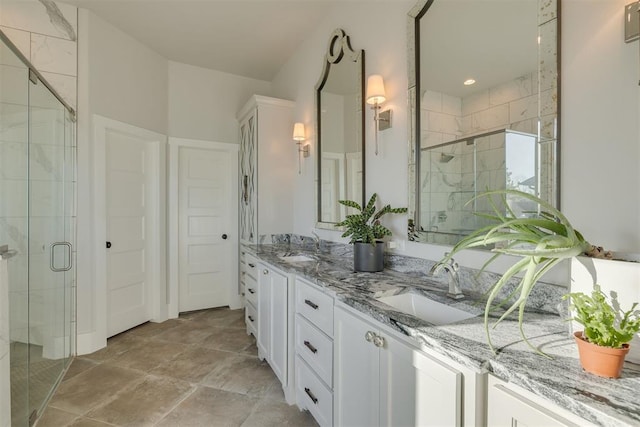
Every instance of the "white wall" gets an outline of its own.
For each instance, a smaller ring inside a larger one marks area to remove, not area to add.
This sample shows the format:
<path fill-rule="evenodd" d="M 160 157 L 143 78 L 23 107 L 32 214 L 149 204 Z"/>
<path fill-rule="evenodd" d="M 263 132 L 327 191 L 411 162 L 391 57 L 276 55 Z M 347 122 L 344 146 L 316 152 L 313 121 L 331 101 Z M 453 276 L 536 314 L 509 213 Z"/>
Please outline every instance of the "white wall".
<path fill-rule="evenodd" d="M 169 112 L 168 120 L 170 136 L 175 137 L 232 143 L 239 143 L 239 135 L 238 124 L 235 115 L 253 94 L 270 95 L 270 82 L 242 77 L 217 71 L 170 61 L 169 66 Z"/>
<path fill-rule="evenodd" d="M 78 238 L 77 273 L 78 277 L 77 304 L 78 353 L 83 354 L 104 346 L 102 335 L 96 332 L 96 325 L 100 324 L 96 317 L 96 294 L 94 286 L 94 248 L 97 243 L 92 238 L 94 227 L 93 221 L 94 215 L 92 207 L 93 140 L 91 117 L 96 114 L 166 135 L 168 127 L 168 61 L 134 39 L 87 10 L 79 8 L 78 75 Z"/>
<path fill-rule="evenodd" d="M 406 14 L 414 2 L 402 0 L 391 2 L 344 2 L 334 8 L 316 30 L 309 33 L 308 37 L 276 76 L 272 83 L 274 96 L 296 100 L 295 121 L 304 121 L 312 149 L 312 156 L 304 160 L 302 175 L 296 175 L 295 190 L 295 215 L 293 232 L 308 235 L 315 224 L 315 167 L 317 160 L 315 133 L 314 88 L 320 76 L 329 37 L 334 29 L 341 28 L 350 36 L 353 50 L 365 49 L 365 74 L 380 74 L 384 77 L 387 100 L 382 109 L 393 108 L 393 127 L 379 134 L 380 153 L 376 158 L 374 154 L 373 111 L 367 107 L 365 128 L 366 142 L 366 191 L 368 195 L 375 191 L 384 203 L 389 203 L 393 206 L 407 206 L 407 103 Z M 396 236 L 402 238 L 406 235 L 406 219 L 398 215 L 392 223 L 392 229 Z M 318 233 L 325 239 L 340 240 L 339 233 L 322 230 Z"/>
<path fill-rule="evenodd" d="M 626 46 L 623 41 L 623 7 L 627 0 L 564 0 L 561 17 L 562 33 L 562 209 L 590 241 L 614 250 L 640 252 L 640 158 L 638 41 Z M 353 48 L 366 51 L 365 74 L 379 73 L 384 77 L 388 100 L 382 108 L 393 108 L 393 127 L 380 133 L 380 155 L 373 155 L 373 115 L 371 111 L 366 112 L 366 193 L 377 192 L 383 202 L 398 206 L 407 206 L 407 127 L 406 14 L 414 2 L 400 1 L 391 3 L 349 2 L 336 8 L 317 29 L 312 32 L 273 80 L 273 95 L 296 100 L 295 121 L 304 121 L 310 134 L 311 144 L 315 149 L 314 120 L 314 86 L 320 74 L 329 34 L 337 27 L 342 28 L 350 35 Z M 315 166 L 317 160 L 315 155 L 305 160 L 303 172 L 296 181 L 294 233 L 308 234 L 315 224 Z M 407 242 L 404 254 L 435 259 L 442 255 L 445 248 Z M 395 239 L 406 239 L 406 217 L 397 216 L 391 223 Z M 460 262 L 467 265 L 479 263 L 476 254 L 461 254 Z M 339 233 L 321 230 L 322 238 L 340 240 Z"/>

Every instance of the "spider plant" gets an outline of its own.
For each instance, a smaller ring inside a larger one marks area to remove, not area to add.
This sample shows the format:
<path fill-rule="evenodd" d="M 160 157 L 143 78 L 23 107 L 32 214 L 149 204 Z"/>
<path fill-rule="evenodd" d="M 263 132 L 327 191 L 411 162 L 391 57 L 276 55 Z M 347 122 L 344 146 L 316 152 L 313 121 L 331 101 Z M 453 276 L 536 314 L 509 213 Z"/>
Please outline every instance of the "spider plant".
<path fill-rule="evenodd" d="M 523 319 L 527 300 L 535 284 L 550 270 L 564 260 L 583 254 L 590 254 L 601 251 L 601 248 L 595 248 L 575 229 L 561 212 L 545 201 L 533 195 L 515 190 L 494 190 L 480 194 L 470 201 L 480 198 L 486 198 L 494 214 L 475 213 L 480 216 L 494 223 L 477 230 L 456 244 L 447 256 L 440 262 L 445 262 L 462 250 L 490 245 L 495 246 L 491 251 L 495 253 L 482 267 L 480 272 L 484 271 L 487 266 L 503 254 L 520 257 L 489 290 L 484 313 L 484 322 L 488 345 L 494 353 L 496 352 L 491 340 L 489 328 L 489 315 L 493 310 L 509 305 L 504 312 L 493 324 L 493 328 L 517 309 L 520 334 L 525 342 L 538 353 L 547 356 L 528 341 L 523 329 Z M 507 196 L 529 200 L 537 204 L 538 208 L 535 212 L 527 212 L 528 217 L 518 217 L 507 203 Z M 506 297 L 496 303 L 498 296 L 511 279 L 522 274 L 515 289 Z M 494 196 L 498 196 L 502 202 L 503 210 L 499 209 L 494 200 Z"/>

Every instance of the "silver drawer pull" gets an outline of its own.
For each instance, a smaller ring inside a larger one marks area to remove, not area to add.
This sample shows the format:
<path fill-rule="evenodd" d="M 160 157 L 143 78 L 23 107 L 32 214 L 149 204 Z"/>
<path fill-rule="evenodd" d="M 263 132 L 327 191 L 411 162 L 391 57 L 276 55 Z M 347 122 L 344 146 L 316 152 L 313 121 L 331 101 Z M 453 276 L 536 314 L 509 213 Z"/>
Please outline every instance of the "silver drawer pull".
<path fill-rule="evenodd" d="M 365 340 L 368 342 L 372 342 L 374 340 L 375 334 L 373 332 L 369 331 L 367 331 L 365 335 Z"/>
<path fill-rule="evenodd" d="M 310 389 L 306 387 L 304 388 L 305 392 L 313 402 L 315 404 L 317 404 L 318 400 L 313 394 L 310 390 Z"/>
<path fill-rule="evenodd" d="M 317 353 L 317 349 L 308 341 L 307 342 L 305 339 L 304 344 L 311 352 L 315 354 Z"/>
<path fill-rule="evenodd" d="M 383 348 L 385 344 L 385 340 L 384 338 L 377 335 L 376 335 L 373 340 L 375 346 L 381 348 Z"/>
<path fill-rule="evenodd" d="M 255 264 L 251 263 L 247 264 L 250 266 L 248 267 L 255 268 Z"/>
<path fill-rule="evenodd" d="M 311 301 L 307 299 L 306 298 L 304 302 L 315 310 L 317 310 L 319 306 Z"/>
<path fill-rule="evenodd" d="M 255 292 L 252 288 L 248 288 L 248 291 L 252 294 L 256 293 Z"/>
<path fill-rule="evenodd" d="M 255 319 L 250 315 L 248 315 L 249 320 L 252 322 L 254 322 Z"/>

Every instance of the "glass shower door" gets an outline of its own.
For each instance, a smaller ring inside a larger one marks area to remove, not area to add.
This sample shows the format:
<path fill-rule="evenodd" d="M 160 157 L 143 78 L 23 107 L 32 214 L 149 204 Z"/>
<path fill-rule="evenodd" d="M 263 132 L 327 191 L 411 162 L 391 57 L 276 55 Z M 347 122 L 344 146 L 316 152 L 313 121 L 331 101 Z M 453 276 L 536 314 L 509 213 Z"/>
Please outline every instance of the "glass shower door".
<path fill-rule="evenodd" d="M 72 351 L 72 321 L 71 317 L 73 272 L 72 267 L 72 222 L 74 193 L 73 160 L 73 125 L 68 111 L 36 75 L 31 72 L 29 90 L 29 295 L 29 412 L 32 418 L 34 413 L 41 414 L 41 410 L 69 362 Z"/>

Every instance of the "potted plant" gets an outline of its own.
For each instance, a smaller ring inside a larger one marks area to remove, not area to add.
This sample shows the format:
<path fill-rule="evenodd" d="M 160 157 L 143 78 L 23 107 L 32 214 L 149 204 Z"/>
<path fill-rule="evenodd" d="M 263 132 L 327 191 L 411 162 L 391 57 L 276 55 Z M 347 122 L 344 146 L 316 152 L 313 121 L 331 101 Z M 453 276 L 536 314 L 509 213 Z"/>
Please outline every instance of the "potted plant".
<path fill-rule="evenodd" d="M 552 268 L 563 261 L 581 255 L 610 258 L 612 254 L 588 243 L 562 213 L 545 201 L 533 195 L 516 190 L 492 190 L 478 195 L 472 201 L 478 198 L 487 198 L 494 214 L 475 213 L 493 223 L 475 231 L 460 241 L 439 263 L 445 263 L 457 253 L 465 249 L 492 245 L 494 254 L 482 267 L 481 272 L 492 262 L 501 255 L 511 255 L 520 257 L 489 290 L 485 307 L 484 320 L 488 344 L 495 353 L 489 331 L 489 317 L 492 311 L 506 307 L 493 326 L 494 327 L 518 309 L 518 321 L 521 335 L 524 341 L 539 354 L 546 355 L 530 343 L 524 333 L 523 326 L 523 319 L 527 300 L 535 284 Z M 522 199 L 535 208 L 521 216 L 516 215 L 507 202 L 507 197 L 511 201 Z M 521 274 L 518 285 L 502 301 L 496 301 L 511 279 Z M 494 199 L 495 195 L 500 198 L 501 210 Z"/>
<path fill-rule="evenodd" d="M 347 228 L 341 237 L 350 237 L 350 243 L 354 245 L 354 270 L 361 272 L 375 272 L 382 271 L 384 267 L 384 243 L 380 239 L 392 235 L 392 232 L 386 227 L 381 224 L 380 219 L 383 215 L 393 213 L 406 213 L 408 208 L 392 208 L 389 204 L 377 211 L 375 205 L 377 197 L 377 193 L 374 193 L 364 208 L 354 201 L 348 200 L 340 200 L 339 203 L 343 205 L 357 210 L 359 213 L 347 215 L 345 219 L 336 225 Z"/>
<path fill-rule="evenodd" d="M 584 331 L 576 331 L 574 335 L 578 347 L 581 365 L 585 371 L 604 377 L 613 378 L 618 378 L 621 373 L 625 357 L 629 350 L 629 343 L 640 329 L 640 311 L 635 310 L 638 303 L 634 303 L 628 311 L 623 311 L 616 300 L 616 295 L 612 291 L 612 303 L 607 302 L 607 297 L 596 284 L 590 296 L 581 292 L 568 293 L 562 298 L 571 300 L 570 308 L 575 312 L 573 319 L 584 326 Z"/>

